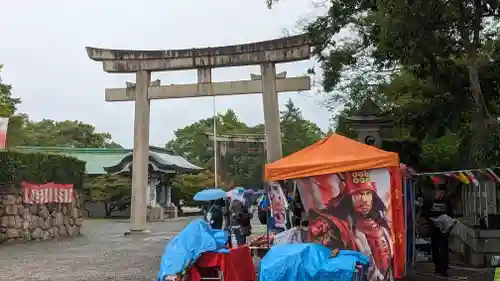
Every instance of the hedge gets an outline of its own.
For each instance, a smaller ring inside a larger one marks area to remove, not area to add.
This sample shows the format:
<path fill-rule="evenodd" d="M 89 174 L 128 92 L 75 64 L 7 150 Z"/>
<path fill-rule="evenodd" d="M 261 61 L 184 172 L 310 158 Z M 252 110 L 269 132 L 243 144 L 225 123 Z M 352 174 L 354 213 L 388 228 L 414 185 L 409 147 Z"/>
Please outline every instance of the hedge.
<path fill-rule="evenodd" d="M 2 150 L 0 153 L 0 185 L 6 187 L 12 187 L 19 188 L 22 181 L 41 184 L 49 182 L 53 182 L 63 184 L 74 184 L 75 188 L 81 190 L 86 169 L 85 162 L 72 157 L 60 155 L 41 153 L 29 153 L 7 150 Z"/>

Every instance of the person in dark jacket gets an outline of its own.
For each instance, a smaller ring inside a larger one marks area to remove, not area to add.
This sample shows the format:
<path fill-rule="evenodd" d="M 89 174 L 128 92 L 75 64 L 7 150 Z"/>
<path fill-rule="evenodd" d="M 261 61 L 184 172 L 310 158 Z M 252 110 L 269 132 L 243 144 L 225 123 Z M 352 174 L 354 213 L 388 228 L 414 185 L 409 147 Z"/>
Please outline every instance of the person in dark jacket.
<path fill-rule="evenodd" d="M 220 200 L 211 201 L 210 207 L 208 207 L 206 218 L 207 222 L 210 224 L 213 229 L 222 229 L 223 225 L 224 217 L 224 208 L 225 204 L 224 199 L 218 199 Z"/>
<path fill-rule="evenodd" d="M 452 207 L 449 200 L 445 194 L 445 190 L 446 186 L 443 184 L 436 184 L 433 198 L 424 199 L 422 207 L 422 216 L 429 222 L 431 239 L 432 258 L 435 266 L 436 273 L 444 277 L 448 276 L 449 258 L 449 250 L 448 245 L 449 233 L 443 233 L 434 223 L 432 219 L 444 214 L 453 217 Z"/>

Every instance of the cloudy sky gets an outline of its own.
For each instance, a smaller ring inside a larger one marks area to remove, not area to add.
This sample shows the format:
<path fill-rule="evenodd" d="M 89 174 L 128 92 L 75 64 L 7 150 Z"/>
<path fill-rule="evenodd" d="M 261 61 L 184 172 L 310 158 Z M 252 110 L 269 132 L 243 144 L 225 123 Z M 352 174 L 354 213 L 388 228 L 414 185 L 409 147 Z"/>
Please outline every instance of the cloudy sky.
<path fill-rule="evenodd" d="M 310 1 L 298 0 L 284 0 L 272 10 L 268 10 L 263 0 L 184 0 L 180 1 L 164 0 L 100 0 L 75 1 L 59 0 L 31 1 L 21 0 L 17 1 L 0 1 L 0 64 L 4 64 L 3 81 L 13 86 L 13 94 L 22 98 L 21 112 L 28 113 L 31 119 L 78 120 L 95 125 L 98 131 L 111 133 L 115 141 L 131 148 L 133 141 L 133 102 L 108 103 L 104 102 L 104 89 L 108 87 L 123 87 L 126 81 L 135 81 L 134 75 L 105 73 L 99 63 L 90 60 L 86 54 L 84 46 L 127 49 L 173 49 L 237 44 L 272 39 L 282 36 L 285 30 L 295 28 L 300 18 L 309 17 L 315 10 Z M 212 98 L 193 98 L 180 100 L 154 100 L 151 106 L 151 129 L 150 144 L 162 146 L 173 137 L 174 130 L 183 127 L 200 119 L 212 116 Z M 223 112 L 232 107 L 245 123 L 252 124 L 263 122 L 263 112 L 260 94 L 217 98 L 217 111 Z M 313 91 L 303 93 L 280 93 L 280 107 L 290 98 L 301 108 L 305 117 L 327 130 L 330 115 L 322 105 L 322 98 Z M 259 66 L 218 69 L 213 71 L 213 81 L 221 81 L 249 79 L 249 73 L 259 73 Z M 164 84 L 192 83 L 196 81 L 196 70 L 153 74 L 153 79 L 161 79 Z M 277 65 L 277 71 L 287 71 L 289 76 L 303 75 L 314 62 L 304 61 L 288 64 Z"/>

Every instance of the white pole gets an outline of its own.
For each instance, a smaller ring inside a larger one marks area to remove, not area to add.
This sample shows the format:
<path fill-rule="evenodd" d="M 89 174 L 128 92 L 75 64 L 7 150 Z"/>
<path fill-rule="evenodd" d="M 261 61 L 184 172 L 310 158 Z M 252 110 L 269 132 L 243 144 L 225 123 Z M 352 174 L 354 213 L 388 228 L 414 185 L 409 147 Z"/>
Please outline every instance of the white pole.
<path fill-rule="evenodd" d="M 216 97 L 214 93 L 213 98 L 213 133 L 214 137 L 213 141 L 214 153 L 214 188 L 218 188 L 218 159 L 217 138 L 217 121 L 218 117 L 216 107 Z"/>

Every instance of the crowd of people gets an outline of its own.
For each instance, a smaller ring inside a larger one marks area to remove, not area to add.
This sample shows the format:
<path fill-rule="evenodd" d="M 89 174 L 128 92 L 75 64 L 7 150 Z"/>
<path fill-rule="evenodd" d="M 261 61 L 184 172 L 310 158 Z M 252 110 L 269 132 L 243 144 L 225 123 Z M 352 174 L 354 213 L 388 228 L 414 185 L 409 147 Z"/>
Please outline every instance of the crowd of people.
<path fill-rule="evenodd" d="M 211 201 L 204 204 L 202 210 L 204 217 L 213 229 L 224 229 L 230 233 L 230 244 L 240 246 L 247 243 L 247 239 L 252 233 L 252 227 L 251 222 L 255 214 L 258 216 L 260 223 L 267 226 L 270 233 L 276 234 L 285 230 L 285 227 L 280 227 L 275 225 L 273 215 L 270 211 L 271 205 L 271 201 L 267 194 L 260 194 L 257 196 L 245 196 L 243 187 L 233 189 L 230 197 Z M 289 205 L 290 215 L 287 210 L 286 220 L 287 228 L 294 226 L 303 225 L 307 222 L 302 222 L 303 214 L 303 209 L 299 196 L 294 197 L 285 189 L 286 198 Z"/>
<path fill-rule="evenodd" d="M 253 217 L 253 201 L 245 198 L 243 188 L 237 188 L 233 190 L 231 198 L 223 198 L 207 202 L 202 208 L 203 215 L 213 229 L 224 229 L 231 233 L 229 243 L 232 245 L 236 245 L 240 246 L 246 244 L 247 237 L 251 235 L 251 220 Z"/>

